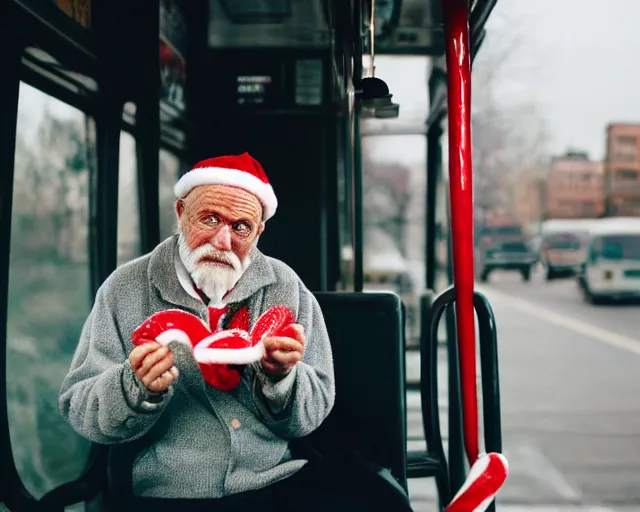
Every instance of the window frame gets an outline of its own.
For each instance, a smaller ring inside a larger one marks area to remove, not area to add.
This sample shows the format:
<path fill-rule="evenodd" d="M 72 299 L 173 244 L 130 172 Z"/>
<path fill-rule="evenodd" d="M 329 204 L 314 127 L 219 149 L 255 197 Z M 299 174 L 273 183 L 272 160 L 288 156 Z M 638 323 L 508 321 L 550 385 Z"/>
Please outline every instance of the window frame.
<path fill-rule="evenodd" d="M 21 64 L 21 58 L 24 48 L 22 43 L 11 38 L 6 31 L 0 30 L 0 43 L 5 49 L 5 79 L 0 81 L 0 111 L 7 113 L 0 117 L 0 162 L 3 170 L 0 174 L 0 235 L 5 240 L 10 240 L 13 203 L 13 192 L 14 170 Z M 33 499 L 25 488 L 15 465 L 9 430 L 7 405 L 5 397 L 4 405 L 0 408 L 0 465 L 5 485 L 0 486 L 0 500 L 12 508 L 17 509 L 33 503 Z M 0 251 L 0 321 L 3 326 L 0 331 L 0 349 L 5 355 L 7 348 L 8 296 L 9 280 L 10 248 L 7 243 L 5 250 Z M 0 380 L 0 390 L 6 398 L 7 383 L 5 378 Z M 0 15 L 4 8 L 0 7 Z"/>

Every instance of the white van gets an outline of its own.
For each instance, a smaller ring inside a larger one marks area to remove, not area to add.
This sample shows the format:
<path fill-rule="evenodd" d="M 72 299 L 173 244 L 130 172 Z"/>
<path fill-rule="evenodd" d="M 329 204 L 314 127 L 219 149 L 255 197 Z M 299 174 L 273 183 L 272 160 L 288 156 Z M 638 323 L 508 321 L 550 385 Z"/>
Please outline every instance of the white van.
<path fill-rule="evenodd" d="M 557 278 L 574 276 L 579 270 L 581 264 L 586 260 L 585 241 L 590 225 L 598 221 L 595 219 L 549 219 L 542 224 L 542 240 L 539 252 L 539 261 L 545 269 L 546 279 L 550 281 Z"/>
<path fill-rule="evenodd" d="M 600 219 L 592 224 L 589 228 L 586 247 L 587 257 L 578 276 L 578 282 L 586 299 L 592 303 L 600 302 L 604 299 L 619 299 L 627 297 L 640 297 L 640 218 L 625 218 L 621 217 Z"/>

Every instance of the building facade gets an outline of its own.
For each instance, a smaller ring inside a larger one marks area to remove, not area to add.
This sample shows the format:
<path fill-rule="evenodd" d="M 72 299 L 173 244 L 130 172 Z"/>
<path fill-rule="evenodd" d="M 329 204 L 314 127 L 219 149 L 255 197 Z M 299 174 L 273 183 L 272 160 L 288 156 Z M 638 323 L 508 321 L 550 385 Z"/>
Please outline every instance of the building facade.
<path fill-rule="evenodd" d="M 587 153 L 575 151 L 569 151 L 564 155 L 552 158 L 550 167 L 546 182 L 546 202 L 545 215 L 546 219 L 559 218 L 594 218 L 602 216 L 605 210 L 603 166 L 602 162 L 590 160 Z"/>
<path fill-rule="evenodd" d="M 606 212 L 607 216 L 640 216 L 640 124 L 622 123 L 612 123 L 607 126 L 606 133 L 607 140 L 604 167 L 604 184 Z"/>

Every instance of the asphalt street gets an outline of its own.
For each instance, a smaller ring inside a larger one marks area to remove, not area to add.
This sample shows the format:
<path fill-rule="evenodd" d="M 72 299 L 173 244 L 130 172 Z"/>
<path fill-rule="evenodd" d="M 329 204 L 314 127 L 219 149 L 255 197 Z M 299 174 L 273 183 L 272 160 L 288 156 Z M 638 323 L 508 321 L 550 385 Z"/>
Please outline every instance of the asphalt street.
<path fill-rule="evenodd" d="M 489 282 L 475 287 L 491 300 L 498 326 L 504 452 L 511 466 L 510 477 L 497 498 L 497 510 L 507 512 L 623 512 L 640 511 L 640 304 L 593 306 L 584 302 L 573 279 L 545 282 L 538 273 L 526 284 L 517 274 L 497 273 L 492 275 Z M 412 480 L 409 485 L 415 512 L 435 510 L 435 486 L 430 480 Z M 410 450 L 425 446 L 423 441 L 418 441 L 421 431 L 419 395 L 413 391 L 408 393 Z M 446 418 L 446 353 L 442 350 L 440 405 Z M 418 353 L 408 353 L 408 379 L 419 378 Z"/>

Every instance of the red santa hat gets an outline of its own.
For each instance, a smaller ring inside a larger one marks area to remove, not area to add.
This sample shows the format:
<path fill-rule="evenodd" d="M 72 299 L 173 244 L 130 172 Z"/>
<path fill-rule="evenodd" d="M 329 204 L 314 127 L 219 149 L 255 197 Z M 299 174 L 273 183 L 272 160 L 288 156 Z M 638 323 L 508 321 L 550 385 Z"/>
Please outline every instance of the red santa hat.
<path fill-rule="evenodd" d="M 201 161 L 179 179 L 174 188 L 174 192 L 177 198 L 183 198 L 195 187 L 203 185 L 227 185 L 241 188 L 255 195 L 263 205 L 263 220 L 267 220 L 274 215 L 278 204 L 276 196 L 260 163 L 246 152 L 240 155 L 221 156 Z"/>

